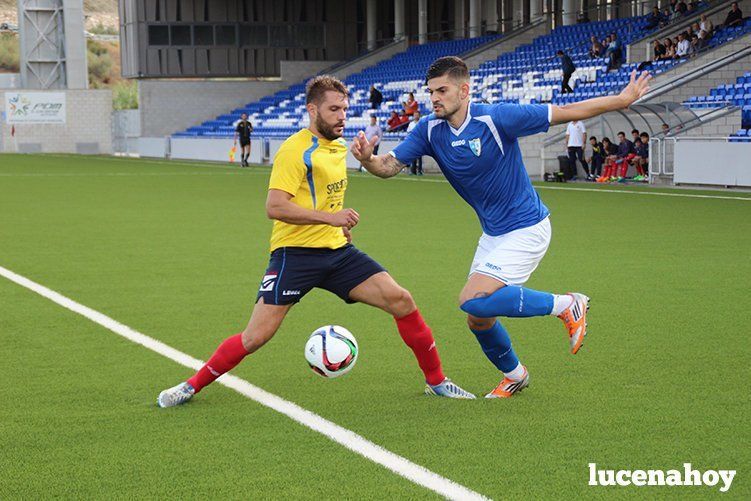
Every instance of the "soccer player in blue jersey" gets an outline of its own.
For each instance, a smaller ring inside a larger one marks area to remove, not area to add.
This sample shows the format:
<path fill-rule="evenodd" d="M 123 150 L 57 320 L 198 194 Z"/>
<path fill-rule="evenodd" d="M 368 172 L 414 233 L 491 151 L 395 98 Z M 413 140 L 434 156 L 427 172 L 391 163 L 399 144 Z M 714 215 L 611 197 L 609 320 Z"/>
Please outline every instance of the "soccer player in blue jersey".
<path fill-rule="evenodd" d="M 468 325 L 488 358 L 504 375 L 500 384 L 486 398 L 507 398 L 529 385 L 529 373 L 514 352 L 508 333 L 496 317 L 526 317 L 552 315 L 559 317 L 568 329 L 570 352 L 576 355 L 587 333 L 586 317 L 590 299 L 582 293 L 552 294 L 523 287 L 547 251 L 551 236 L 549 212 L 533 188 L 526 171 L 517 138 L 547 131 L 550 125 L 584 120 L 606 112 L 626 108 L 647 92 L 650 75 L 632 73 L 630 83 L 619 95 L 596 98 L 563 106 L 471 103 L 470 79 L 467 65 L 458 57 L 444 57 L 435 61 L 427 71 L 426 81 L 434 112 L 423 118 L 406 139 L 388 154 L 373 156 L 373 144 L 360 132 L 351 146 L 352 153 L 371 174 L 385 178 L 394 176 L 418 157 L 428 155 L 434 158 L 448 181 L 458 193 L 477 213 L 483 230 L 471 267 L 468 280 L 460 295 L 460 307 L 468 316 Z"/>

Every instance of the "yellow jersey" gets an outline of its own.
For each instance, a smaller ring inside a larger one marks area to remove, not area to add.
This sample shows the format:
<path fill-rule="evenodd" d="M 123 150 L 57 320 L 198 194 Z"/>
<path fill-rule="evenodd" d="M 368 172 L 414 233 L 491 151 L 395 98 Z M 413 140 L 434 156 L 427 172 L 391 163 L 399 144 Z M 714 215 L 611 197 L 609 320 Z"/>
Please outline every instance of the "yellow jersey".
<path fill-rule="evenodd" d="M 268 189 L 276 189 L 284 191 L 292 195 L 291 201 L 300 207 L 332 213 L 342 210 L 347 183 L 346 161 L 347 147 L 345 140 L 341 138 L 331 141 L 313 135 L 309 129 L 303 129 L 288 138 L 281 146 L 274 159 Z M 347 244 L 342 228 L 325 225 L 296 225 L 274 220 L 271 236 L 270 247 L 271 252 L 280 247 L 300 247 L 337 249 Z"/>

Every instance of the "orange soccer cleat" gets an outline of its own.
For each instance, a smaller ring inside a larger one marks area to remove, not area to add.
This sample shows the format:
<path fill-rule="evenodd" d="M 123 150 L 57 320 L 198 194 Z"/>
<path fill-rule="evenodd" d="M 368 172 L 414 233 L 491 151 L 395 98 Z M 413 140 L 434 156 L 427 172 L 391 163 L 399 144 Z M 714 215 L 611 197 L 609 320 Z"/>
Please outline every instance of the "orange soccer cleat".
<path fill-rule="evenodd" d="M 526 367 L 524 367 L 524 373 L 521 380 L 513 380 L 507 377 L 504 378 L 496 388 L 485 396 L 485 398 L 509 398 L 514 394 L 521 391 L 529 385 L 530 377 Z"/>
<path fill-rule="evenodd" d="M 582 346 L 585 337 L 587 333 L 587 324 L 586 319 L 590 298 L 580 293 L 569 293 L 573 300 L 571 305 L 558 316 L 564 323 L 568 331 L 570 342 L 570 348 L 571 354 L 576 354 Z"/>

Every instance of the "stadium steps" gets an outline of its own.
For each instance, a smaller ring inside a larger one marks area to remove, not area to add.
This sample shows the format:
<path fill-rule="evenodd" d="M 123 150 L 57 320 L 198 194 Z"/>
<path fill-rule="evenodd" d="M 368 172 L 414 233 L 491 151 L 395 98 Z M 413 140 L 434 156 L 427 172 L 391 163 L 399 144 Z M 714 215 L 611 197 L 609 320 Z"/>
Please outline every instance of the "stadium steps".
<path fill-rule="evenodd" d="M 702 14 L 706 14 L 715 27 L 723 23 L 729 10 L 734 0 L 724 0 L 719 2 L 711 2 L 711 5 L 707 8 L 697 10 L 696 15 L 691 16 L 648 34 L 628 44 L 626 48 L 626 52 L 627 62 L 634 63 L 638 63 L 647 60 L 651 60 L 653 54 L 652 49 L 652 44 L 653 40 L 658 39 L 663 40 L 668 37 L 673 38 L 687 29 L 688 26 L 696 22 L 700 22 L 700 18 Z M 739 2 L 739 6 L 747 17 L 751 9 L 751 0 L 743 0 Z"/>
<path fill-rule="evenodd" d="M 520 27 L 508 33 L 504 33 L 502 38 L 492 41 L 485 45 L 481 46 L 465 55 L 464 59 L 470 70 L 479 68 L 482 63 L 491 60 L 495 60 L 503 54 L 514 51 L 518 47 L 532 43 L 537 38 L 551 33 L 549 15 L 545 15 L 539 19 L 529 24 Z"/>

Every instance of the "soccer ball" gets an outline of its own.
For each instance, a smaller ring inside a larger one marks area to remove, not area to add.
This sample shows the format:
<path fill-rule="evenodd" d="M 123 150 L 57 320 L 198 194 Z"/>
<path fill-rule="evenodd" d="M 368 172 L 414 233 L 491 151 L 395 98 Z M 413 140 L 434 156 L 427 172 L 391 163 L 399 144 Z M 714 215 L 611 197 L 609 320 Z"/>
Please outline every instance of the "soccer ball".
<path fill-rule="evenodd" d="M 344 375 L 352 369 L 356 362 L 359 350 L 355 337 L 345 328 L 335 325 L 328 325 L 315 330 L 311 335 L 305 346 L 305 357 L 312 370 L 317 374 L 323 377 L 334 378 Z"/>

